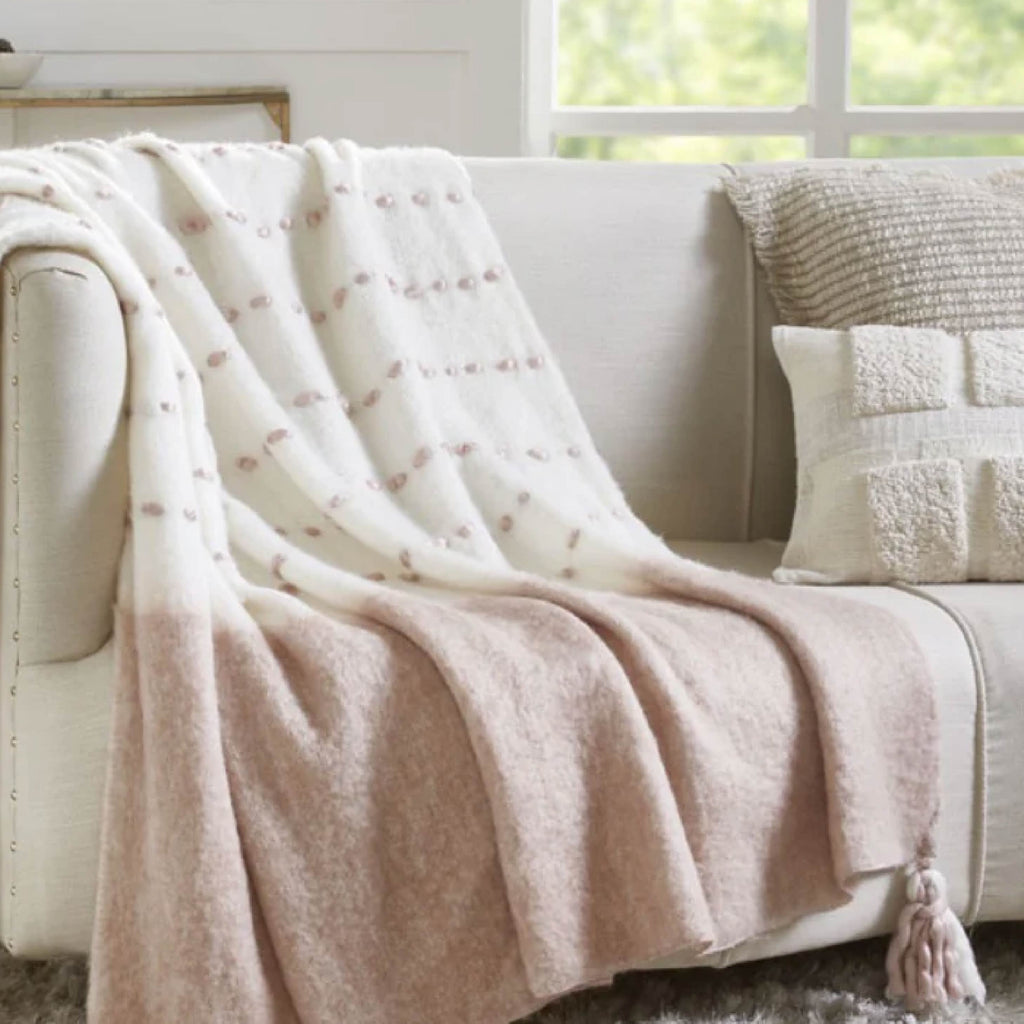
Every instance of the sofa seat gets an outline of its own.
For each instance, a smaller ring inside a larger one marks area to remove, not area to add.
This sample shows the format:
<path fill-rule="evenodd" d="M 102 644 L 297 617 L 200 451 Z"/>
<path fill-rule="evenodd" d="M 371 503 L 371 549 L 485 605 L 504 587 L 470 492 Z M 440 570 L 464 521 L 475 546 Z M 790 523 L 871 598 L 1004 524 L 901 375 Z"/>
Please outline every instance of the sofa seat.
<path fill-rule="evenodd" d="M 892 587 L 845 587 L 842 591 L 849 599 L 872 602 L 897 614 L 917 639 L 927 657 L 940 693 L 942 814 L 938 832 L 940 866 L 949 881 L 951 904 L 964 921 L 1024 918 L 1024 795 L 1024 630 L 1024 584 L 975 584 L 959 587 L 928 587 L 916 591 Z M 22 839 L 38 858 L 35 871 L 20 881 L 30 888 L 37 914 L 22 932 L 22 953 L 36 956 L 88 950 L 95 887 L 100 809 L 113 663 L 109 645 L 91 658 L 23 673 L 24 711 L 53 740 L 42 749 L 26 751 L 26 774 L 35 791 L 25 805 L 35 812 L 21 823 Z M 900 874 L 882 873 L 860 880 L 850 904 L 828 913 L 812 915 L 778 931 L 696 962 L 692 957 L 669 957 L 650 966 L 679 967 L 700 963 L 720 966 L 859 939 L 890 932 L 903 901 Z M 766 578 L 781 559 L 782 545 L 771 540 L 750 543 L 671 542 L 677 553 L 728 570 Z"/>
<path fill-rule="evenodd" d="M 886 608 L 898 616 L 915 637 L 926 656 L 938 688 L 940 710 L 942 811 L 938 831 L 938 864 L 949 882 L 951 906 L 966 921 L 1024 918 L 1024 796 L 1021 789 L 1024 770 L 1024 584 L 976 584 L 919 587 L 843 586 L 843 596 Z M 713 958 L 718 965 L 809 949 L 890 932 L 903 901 L 900 875 L 886 873 L 861 879 L 849 904 L 837 910 L 812 916 Z M 730 571 L 767 578 L 782 559 L 783 544 L 772 541 L 740 543 L 682 541 L 669 543 L 678 554 Z M 694 963 L 691 959 L 669 958 L 654 966 L 682 966 Z"/>

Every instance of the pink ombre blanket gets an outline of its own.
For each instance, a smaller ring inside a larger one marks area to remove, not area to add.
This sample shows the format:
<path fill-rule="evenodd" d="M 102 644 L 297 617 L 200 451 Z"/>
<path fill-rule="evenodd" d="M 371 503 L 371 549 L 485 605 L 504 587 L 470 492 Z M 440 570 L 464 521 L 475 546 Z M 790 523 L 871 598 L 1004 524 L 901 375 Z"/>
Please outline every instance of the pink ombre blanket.
<path fill-rule="evenodd" d="M 905 864 L 927 850 L 937 809 L 937 708 L 916 647 L 887 614 L 824 593 L 778 588 L 677 559 L 633 516 L 593 444 L 457 160 L 437 151 L 371 150 L 316 139 L 302 146 L 180 146 L 150 136 L 5 153 L 0 161 L 0 249 L 51 244 L 87 252 L 103 267 L 121 298 L 130 360 L 130 522 L 117 601 L 118 678 L 106 797 L 89 1009 L 97 1024 L 321 1024 L 504 1024 L 563 993 L 668 953 L 719 949 L 841 901 L 858 873 Z"/>

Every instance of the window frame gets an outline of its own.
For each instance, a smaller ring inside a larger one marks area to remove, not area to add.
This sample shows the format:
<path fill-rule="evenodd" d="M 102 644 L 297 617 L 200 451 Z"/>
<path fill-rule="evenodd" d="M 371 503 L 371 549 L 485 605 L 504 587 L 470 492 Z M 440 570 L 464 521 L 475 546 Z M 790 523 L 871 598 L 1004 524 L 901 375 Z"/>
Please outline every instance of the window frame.
<path fill-rule="evenodd" d="M 524 136 L 529 156 L 552 156 L 559 136 L 788 136 L 805 138 L 807 157 L 847 158 L 852 135 L 1012 135 L 1024 133 L 1024 106 L 852 106 L 849 95 L 853 0 L 808 0 L 807 103 L 789 107 L 609 107 L 563 106 L 557 103 L 557 0 L 527 0 L 527 71 Z"/>

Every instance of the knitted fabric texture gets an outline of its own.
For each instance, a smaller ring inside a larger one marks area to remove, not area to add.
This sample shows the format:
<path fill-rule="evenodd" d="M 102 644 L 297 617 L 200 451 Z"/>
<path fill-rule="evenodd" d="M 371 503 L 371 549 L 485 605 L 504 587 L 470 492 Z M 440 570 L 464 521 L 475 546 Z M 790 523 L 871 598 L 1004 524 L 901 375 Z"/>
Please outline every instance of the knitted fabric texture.
<path fill-rule="evenodd" d="M 440 151 L 370 151 L 317 139 L 301 146 L 186 146 L 148 137 L 4 153 L 0 159 L 0 253 L 25 245 L 70 247 L 97 260 L 121 298 L 128 349 L 130 521 L 118 585 L 116 639 L 118 657 L 89 998 L 93 1022 L 260 1024 L 343 1019 L 354 1024 L 500 1024 L 560 995 L 671 952 L 719 949 L 845 900 L 857 874 L 907 864 L 930 838 L 938 804 L 936 699 L 919 650 L 890 615 L 822 593 L 790 591 L 678 560 L 633 516 L 590 439 L 565 383 L 513 280 L 461 164 Z"/>
<path fill-rule="evenodd" d="M 1024 172 L 1003 172 L 978 180 L 931 172 L 905 172 L 887 166 L 809 168 L 726 177 L 724 186 L 752 238 L 757 259 L 764 267 L 782 322 L 793 325 L 838 328 L 867 324 L 938 327 L 956 331 L 1024 327 Z"/>

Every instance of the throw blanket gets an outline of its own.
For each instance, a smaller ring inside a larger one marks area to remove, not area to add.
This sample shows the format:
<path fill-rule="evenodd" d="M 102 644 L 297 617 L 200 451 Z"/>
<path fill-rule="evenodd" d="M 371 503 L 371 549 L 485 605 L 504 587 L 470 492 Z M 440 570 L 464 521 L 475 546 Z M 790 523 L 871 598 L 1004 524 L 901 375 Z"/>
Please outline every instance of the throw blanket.
<path fill-rule="evenodd" d="M 841 904 L 856 874 L 908 863 L 928 852 L 937 805 L 936 705 L 918 649 L 887 614 L 831 596 L 759 583 L 675 559 L 631 512 L 592 443 L 553 358 L 512 279 L 462 166 L 444 152 L 365 149 L 316 139 L 303 146 L 186 146 L 150 137 L 5 153 L 0 164 L 0 247 L 65 246 L 95 258 L 121 297 L 129 351 L 130 508 L 117 605 L 118 668 L 92 963 L 90 1019 L 97 1022 L 495 1024 L 665 953 L 721 949 L 807 913 Z"/>

